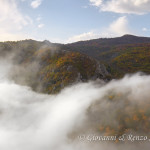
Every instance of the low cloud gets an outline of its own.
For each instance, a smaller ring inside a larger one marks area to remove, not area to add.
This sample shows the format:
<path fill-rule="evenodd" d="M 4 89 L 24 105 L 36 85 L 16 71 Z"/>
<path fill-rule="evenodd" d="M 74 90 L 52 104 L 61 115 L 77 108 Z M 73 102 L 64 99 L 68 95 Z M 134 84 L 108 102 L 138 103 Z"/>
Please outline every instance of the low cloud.
<path fill-rule="evenodd" d="M 10 72 L 12 65 L 5 60 L 0 62 L 0 68 L 1 72 L 0 77 L 0 140 L 0 150 L 7 150 L 13 149 L 18 150 L 47 150 L 51 149 L 60 150 L 77 150 L 84 149 L 91 150 L 89 149 L 97 150 L 101 149 L 112 150 L 118 149 L 119 150 L 140 150 L 141 146 L 145 150 L 149 150 L 149 142 L 142 143 L 141 141 L 140 146 L 136 143 L 128 142 L 130 143 L 118 143 L 118 144 L 111 142 L 86 142 L 78 140 L 78 135 L 87 134 L 93 134 L 103 135 L 103 131 L 105 134 L 120 134 L 134 132 L 134 134 L 143 134 L 150 135 L 147 131 L 150 123 L 149 120 L 149 108 L 150 96 L 149 92 L 150 76 L 139 74 L 129 76 L 129 75 L 120 80 L 114 80 L 107 84 L 98 80 L 94 82 L 81 83 L 65 89 L 57 95 L 40 94 L 32 91 L 30 87 L 22 86 L 15 83 L 11 80 L 8 80 L 7 76 Z"/>

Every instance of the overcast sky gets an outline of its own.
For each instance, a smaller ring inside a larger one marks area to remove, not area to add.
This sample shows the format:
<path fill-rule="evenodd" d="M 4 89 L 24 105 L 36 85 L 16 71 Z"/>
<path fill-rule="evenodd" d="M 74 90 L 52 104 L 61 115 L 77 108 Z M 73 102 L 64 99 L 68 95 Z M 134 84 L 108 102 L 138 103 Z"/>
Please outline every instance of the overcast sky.
<path fill-rule="evenodd" d="M 143 36 L 150 36 L 150 0 L 0 0 L 0 41 L 29 39 L 42 40 L 46 39 L 52 42 L 68 43 L 82 40 L 86 40 L 95 38 L 106 37 L 113 37 L 120 36 L 126 34 L 131 34 Z"/>

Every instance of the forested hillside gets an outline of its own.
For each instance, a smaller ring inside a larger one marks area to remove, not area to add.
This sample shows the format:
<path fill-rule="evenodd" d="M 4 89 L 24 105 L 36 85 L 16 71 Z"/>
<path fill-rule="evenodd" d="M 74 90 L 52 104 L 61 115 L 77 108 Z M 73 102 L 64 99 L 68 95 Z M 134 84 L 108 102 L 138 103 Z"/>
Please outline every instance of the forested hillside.
<path fill-rule="evenodd" d="M 107 71 L 104 65 L 84 54 L 78 52 L 64 51 L 61 44 L 53 44 L 47 41 L 42 42 L 38 42 L 33 40 L 24 40 L 26 41 L 12 42 L 8 42 L 0 43 L 0 51 L 1 55 L 0 56 L 2 59 L 9 58 L 11 64 L 13 65 L 10 76 L 9 78 L 13 79 L 17 83 L 23 85 L 28 85 L 34 90 L 40 92 L 49 93 L 56 93 L 65 87 L 73 84 L 79 82 L 85 82 L 90 80 L 94 80 L 98 78 L 101 79 L 106 80 L 110 79 L 110 75 Z"/>
<path fill-rule="evenodd" d="M 116 78 L 121 77 L 128 73 L 134 73 L 140 71 L 144 72 L 149 74 L 150 72 L 150 38 L 144 37 L 139 37 L 131 35 L 124 35 L 124 36 L 116 38 L 97 39 L 88 41 L 84 41 L 70 44 L 66 45 L 67 49 L 71 51 L 75 51 L 86 54 L 96 59 L 107 67 L 107 70 L 111 73 L 113 78 Z"/>
<path fill-rule="evenodd" d="M 27 85 L 31 87 L 36 91 L 47 93 L 56 93 L 65 87 L 73 84 L 79 82 L 85 82 L 90 80 L 101 79 L 108 81 L 114 78 L 119 78 L 123 77 L 126 73 L 135 73 L 140 71 L 145 73 L 150 74 L 150 38 L 138 37 L 130 35 L 124 35 L 126 36 L 116 38 L 104 39 L 99 39 L 68 44 L 64 45 L 60 44 L 56 44 L 46 41 L 41 42 L 32 40 L 27 40 L 15 42 L 0 42 L 0 57 L 5 59 L 7 57 L 13 65 L 13 70 L 10 75 L 11 79 L 15 80 L 15 82 L 23 85 Z"/>

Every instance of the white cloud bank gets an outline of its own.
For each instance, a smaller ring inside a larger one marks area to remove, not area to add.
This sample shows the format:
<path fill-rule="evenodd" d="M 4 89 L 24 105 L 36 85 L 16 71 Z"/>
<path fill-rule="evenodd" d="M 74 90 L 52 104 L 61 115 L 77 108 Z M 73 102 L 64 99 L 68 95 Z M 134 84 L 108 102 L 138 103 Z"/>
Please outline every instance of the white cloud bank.
<path fill-rule="evenodd" d="M 91 4 L 95 6 L 100 8 L 101 11 L 106 11 L 118 13 L 122 13 L 135 14 L 142 14 L 150 12 L 150 0 L 106 0 L 108 1 L 104 0 L 89 0 Z"/>
<path fill-rule="evenodd" d="M 103 29 L 103 30 L 97 32 L 93 31 L 92 31 L 78 35 L 72 37 L 68 39 L 65 43 L 69 43 L 73 42 L 82 41 L 93 39 L 105 37 L 112 37 L 121 36 L 125 34 L 130 34 L 132 33 L 129 28 L 128 21 L 127 17 L 125 16 L 121 16 L 123 17 L 120 17 L 111 23 L 108 27 Z"/>
<path fill-rule="evenodd" d="M 6 78 L 7 71 L 6 69 L 7 63 L 2 62 L 0 65 L 0 131 L 0 150 L 73 150 L 104 150 L 102 149 L 111 150 L 140 150 L 141 146 L 145 150 L 149 150 L 149 141 L 148 143 L 140 141 L 140 146 L 136 143 L 130 142 L 130 146 L 126 143 L 119 144 L 106 142 L 106 145 L 102 142 L 86 142 L 80 141 L 76 135 L 72 138 L 68 136 L 75 131 L 80 135 L 83 130 L 78 130 L 81 126 L 87 132 L 86 124 L 91 123 L 96 124 L 92 128 L 98 127 L 97 121 L 104 122 L 108 124 L 119 123 L 117 114 L 121 110 L 123 110 L 121 114 L 124 118 L 124 113 L 130 115 L 132 108 L 136 107 L 142 109 L 143 105 L 149 104 L 150 98 L 149 88 L 150 81 L 150 77 L 137 75 L 125 78 L 118 81 L 113 81 L 108 84 L 103 85 L 92 83 L 85 83 L 70 87 L 66 89 L 62 92 L 54 96 L 32 92 L 30 88 L 16 84 Z M 106 98 L 113 92 L 118 95 L 118 99 L 110 100 Z M 91 121 L 88 115 L 89 110 L 91 114 L 97 115 L 98 120 L 93 120 L 97 117 L 92 117 Z M 119 100 L 119 95 L 125 95 L 124 98 Z M 141 124 L 136 124 L 136 125 L 140 128 Z M 149 115 L 149 108 L 148 113 Z"/>

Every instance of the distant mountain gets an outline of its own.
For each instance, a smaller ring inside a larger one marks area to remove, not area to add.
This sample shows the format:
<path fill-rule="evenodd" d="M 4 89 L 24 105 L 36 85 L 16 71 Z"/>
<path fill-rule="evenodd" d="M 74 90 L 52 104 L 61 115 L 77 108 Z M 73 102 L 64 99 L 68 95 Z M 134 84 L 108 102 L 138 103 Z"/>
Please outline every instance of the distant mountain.
<path fill-rule="evenodd" d="M 128 45 L 132 44 L 143 44 L 150 43 L 150 38 L 146 37 L 140 37 L 132 35 L 125 35 L 121 37 L 111 38 L 103 38 L 97 39 L 86 41 L 77 42 L 70 44 L 66 44 L 67 49 L 74 51 L 76 51 L 87 54 L 99 60 L 99 53 L 108 51 L 112 49 L 112 47 Z"/>
<path fill-rule="evenodd" d="M 142 71 L 146 73 L 150 74 L 150 54 L 149 56 L 150 50 L 150 38 L 148 37 L 140 37 L 132 35 L 123 35 L 125 36 L 114 38 L 102 38 L 93 40 L 85 41 L 78 42 L 66 45 L 66 49 L 70 51 L 76 51 L 87 55 L 96 59 L 102 63 L 104 63 L 109 71 L 112 75 L 113 78 L 116 78 L 121 77 L 127 73 L 133 73 L 138 71 Z"/>
<path fill-rule="evenodd" d="M 146 43 L 150 43 L 150 38 L 148 37 L 141 37 L 127 34 L 121 37 L 111 38 L 102 38 L 96 39 L 85 41 L 81 41 L 69 44 L 66 45 L 77 46 L 90 46 L 94 44 L 96 45 L 94 46 L 100 46 L 98 47 L 105 46 L 113 46 L 120 45 L 133 44 Z"/>

